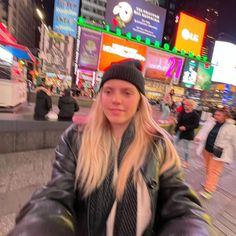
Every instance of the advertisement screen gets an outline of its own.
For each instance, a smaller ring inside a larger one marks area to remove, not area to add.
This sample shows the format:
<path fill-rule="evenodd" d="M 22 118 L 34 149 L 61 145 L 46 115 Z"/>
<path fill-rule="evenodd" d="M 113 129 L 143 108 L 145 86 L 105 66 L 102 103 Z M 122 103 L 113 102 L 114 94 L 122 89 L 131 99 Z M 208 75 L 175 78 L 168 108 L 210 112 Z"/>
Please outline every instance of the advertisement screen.
<path fill-rule="evenodd" d="M 77 21 L 79 9 L 80 0 L 62 0 L 64 1 L 59 0 L 55 0 L 54 5 L 54 13 L 53 26 L 53 30 L 57 32 L 65 35 L 68 36 L 76 37 Z"/>
<path fill-rule="evenodd" d="M 184 58 L 179 56 L 168 53 L 162 51 L 149 48 L 148 48 L 146 64 L 145 65 L 145 77 L 148 78 L 153 79 L 164 80 L 169 82 L 172 80 L 173 85 L 174 84 L 178 84 L 182 70 L 182 69 L 184 62 Z"/>
<path fill-rule="evenodd" d="M 222 82 L 228 84 L 230 84 L 236 86 L 236 45 L 231 43 L 221 41 L 217 41 L 216 40 L 211 63 L 214 67 L 214 69 L 212 77 L 212 81 L 217 82 Z"/>
<path fill-rule="evenodd" d="M 151 40 L 152 43 L 156 40 L 162 42 L 163 31 L 165 22 L 166 14 L 166 10 L 156 5 L 154 5 L 146 1 L 129 0 L 125 1 L 115 0 L 108 0 L 107 3 L 105 20 L 107 24 L 111 26 L 111 31 L 115 31 L 117 27 L 121 29 L 123 33 L 131 32 L 133 37 L 136 37 L 136 35 L 140 35 L 144 39 L 148 36 Z"/>
<path fill-rule="evenodd" d="M 204 90 L 209 90 L 211 85 L 211 80 L 213 72 L 214 67 L 208 64 L 203 63 L 199 63 L 197 73 L 197 80 L 194 87 L 195 89 Z"/>
<path fill-rule="evenodd" d="M 206 27 L 206 23 L 188 15 L 181 12 L 178 27 L 175 44 L 175 47 L 179 50 L 183 49 L 187 53 L 191 52 L 195 54 L 193 55 L 199 55 L 201 54 L 201 50 L 204 38 L 205 31 Z"/>
<path fill-rule="evenodd" d="M 194 60 L 188 59 L 186 59 L 185 62 L 183 73 L 182 82 L 186 88 L 187 87 L 190 88 L 194 86 L 196 82 L 197 78 L 197 76 L 198 62 Z"/>
<path fill-rule="evenodd" d="M 73 38 L 71 37 L 62 35 L 50 30 L 46 30 L 44 35 L 43 44 L 41 45 L 39 57 L 43 60 L 42 70 L 46 72 L 49 72 L 59 74 L 63 74 L 70 75 L 71 73 L 71 68 L 73 53 L 74 53 L 73 48 Z"/>
<path fill-rule="evenodd" d="M 82 29 L 81 32 L 80 42 L 79 53 L 79 59 L 78 61 L 79 67 L 93 70 L 97 70 L 97 66 L 98 62 L 100 49 L 101 37 L 101 33 L 93 31 L 86 29 Z"/>
<path fill-rule="evenodd" d="M 117 62 L 126 59 L 131 58 L 135 59 L 140 60 L 143 66 L 144 66 L 144 62 L 146 61 L 146 52 L 147 48 L 146 46 L 123 39 L 105 34 L 103 34 L 102 38 L 102 42 L 101 46 L 100 55 L 99 69 L 100 71 L 104 71 L 112 62 Z"/>

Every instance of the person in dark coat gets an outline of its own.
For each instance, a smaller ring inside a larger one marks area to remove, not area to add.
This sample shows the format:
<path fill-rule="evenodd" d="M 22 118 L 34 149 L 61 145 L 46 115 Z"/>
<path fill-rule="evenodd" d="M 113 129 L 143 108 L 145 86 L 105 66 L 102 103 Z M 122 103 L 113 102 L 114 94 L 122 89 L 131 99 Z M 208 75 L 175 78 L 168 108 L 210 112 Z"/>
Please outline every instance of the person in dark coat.
<path fill-rule="evenodd" d="M 205 213 L 197 196 L 194 192 L 184 181 L 179 158 L 168 135 L 154 120 L 151 113 L 151 106 L 145 96 L 144 79 L 141 69 L 141 62 L 136 60 L 130 60 L 112 64 L 103 75 L 98 95 L 91 109 L 88 121 L 84 127 L 77 124 L 72 124 L 61 137 L 59 144 L 55 150 L 56 158 L 53 167 L 53 174 L 48 184 L 35 193 L 16 218 L 16 225 L 8 236 L 89 236 L 171 236 L 208 236 L 213 235 L 209 216 Z"/>
<path fill-rule="evenodd" d="M 58 120 L 61 121 L 72 121 L 72 116 L 73 118 L 74 112 L 75 112 L 79 110 L 79 106 L 77 102 L 71 95 L 71 91 L 70 89 L 66 89 L 64 92 L 64 95 L 60 97 L 58 103 L 58 107 L 60 110 L 58 116 Z"/>
<path fill-rule="evenodd" d="M 183 167 L 187 168 L 188 166 L 189 152 L 189 141 L 193 140 L 194 138 L 194 129 L 198 128 L 199 124 L 200 118 L 199 114 L 194 110 L 195 104 L 194 100 L 189 99 L 185 99 L 183 103 L 183 107 L 184 109 L 183 111 L 179 113 L 177 120 L 177 124 L 175 129 L 176 135 L 181 142 L 182 144 L 182 148 L 184 155 Z"/>
<path fill-rule="evenodd" d="M 44 81 L 43 81 L 41 85 L 41 86 L 36 89 L 36 99 L 34 113 L 34 119 L 37 120 L 46 120 L 46 115 L 52 108 L 52 102 L 50 90 L 48 89 L 47 88 Z"/>

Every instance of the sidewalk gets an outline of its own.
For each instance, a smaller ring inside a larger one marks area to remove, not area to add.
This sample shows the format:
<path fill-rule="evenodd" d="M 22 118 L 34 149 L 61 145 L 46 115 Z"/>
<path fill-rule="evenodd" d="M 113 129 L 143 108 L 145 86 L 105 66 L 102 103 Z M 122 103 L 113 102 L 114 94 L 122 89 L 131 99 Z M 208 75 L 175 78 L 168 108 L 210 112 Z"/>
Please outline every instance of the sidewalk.
<path fill-rule="evenodd" d="M 19 210 L 30 197 L 32 193 L 46 183 L 50 178 L 52 166 L 52 162 L 54 158 L 54 149 L 44 149 L 46 150 L 41 150 L 17 153 L 0 154 L 0 232 L 0 236 L 5 236 L 13 226 L 15 217 Z M 214 227 L 219 236 L 236 236 L 236 182 L 235 180 L 236 174 L 235 170 L 236 166 L 236 162 L 230 166 L 226 166 L 220 181 L 217 191 L 211 200 L 207 201 L 201 198 L 202 203 L 208 213 L 209 213 L 213 220 Z M 192 157 L 189 169 L 185 170 L 186 182 L 193 186 L 194 189 L 198 192 L 201 188 L 200 184 L 203 179 L 203 163 L 201 159 L 195 155 L 195 146 L 192 144 Z"/>

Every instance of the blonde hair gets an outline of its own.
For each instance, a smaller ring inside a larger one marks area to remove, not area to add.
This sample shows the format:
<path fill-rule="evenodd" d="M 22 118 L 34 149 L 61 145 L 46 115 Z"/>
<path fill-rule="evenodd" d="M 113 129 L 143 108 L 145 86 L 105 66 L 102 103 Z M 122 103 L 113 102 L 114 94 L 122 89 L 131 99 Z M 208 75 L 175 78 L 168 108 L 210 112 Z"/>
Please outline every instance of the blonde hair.
<path fill-rule="evenodd" d="M 109 122 L 102 111 L 101 102 L 101 97 L 99 93 L 92 107 L 89 117 L 88 122 L 85 127 L 83 132 L 76 171 L 76 182 L 79 188 L 83 190 L 84 197 L 87 197 L 93 191 L 101 185 L 109 171 L 109 168 L 112 161 L 110 155 L 112 140 L 112 136 Z M 134 140 L 133 141 L 128 148 L 123 158 L 118 174 L 115 186 L 116 197 L 120 199 L 122 198 L 128 177 L 131 172 L 135 178 L 135 176 L 144 162 L 148 149 L 153 141 L 153 137 L 161 134 L 165 143 L 166 148 L 166 152 L 161 152 L 161 148 L 157 145 L 156 148 L 157 152 L 162 153 L 162 160 L 160 160 L 163 164 L 161 165 L 160 174 L 161 174 L 167 169 L 174 165 L 178 167 L 180 166 L 180 162 L 177 153 L 170 140 L 166 131 L 157 125 L 152 116 L 152 109 L 147 99 L 143 94 L 141 96 L 139 108 L 133 119 L 135 130 Z"/>
<path fill-rule="evenodd" d="M 194 110 L 196 107 L 196 102 L 194 100 L 190 99 L 185 99 L 184 101 L 184 105 L 186 103 L 191 105 L 193 108 Z"/>

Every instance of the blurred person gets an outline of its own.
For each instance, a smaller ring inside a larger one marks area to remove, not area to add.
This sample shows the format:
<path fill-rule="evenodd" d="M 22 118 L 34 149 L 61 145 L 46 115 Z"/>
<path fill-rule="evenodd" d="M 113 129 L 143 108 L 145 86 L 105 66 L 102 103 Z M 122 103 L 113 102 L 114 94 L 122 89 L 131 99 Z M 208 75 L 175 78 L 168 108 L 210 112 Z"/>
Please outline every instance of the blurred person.
<path fill-rule="evenodd" d="M 79 106 L 77 102 L 73 96 L 71 96 L 71 92 L 72 93 L 70 89 L 65 89 L 64 92 L 63 96 L 60 97 L 58 103 L 58 107 L 60 110 L 58 116 L 58 120 L 61 121 L 72 121 L 72 116 L 73 118 L 74 112 L 80 111 L 79 110 Z"/>
<path fill-rule="evenodd" d="M 216 110 L 213 117 L 210 117 L 199 131 L 194 140 L 199 143 L 198 153 L 202 153 L 204 159 L 205 167 L 205 182 L 203 183 L 204 191 L 200 191 L 200 195 L 208 200 L 212 197 L 212 193 L 216 190 L 219 179 L 224 167 L 224 163 L 231 163 L 236 152 L 236 131 L 235 120 L 231 119 L 228 112 L 223 108 L 216 108 Z"/>
<path fill-rule="evenodd" d="M 164 121 L 169 117 L 171 110 L 172 107 L 174 103 L 173 98 L 174 93 L 174 89 L 172 89 L 167 93 L 165 94 L 162 100 L 161 106 L 162 114 L 160 118 L 160 122 L 162 123 Z"/>
<path fill-rule="evenodd" d="M 46 116 L 48 112 L 52 109 L 52 102 L 51 93 L 45 83 L 45 78 L 43 78 L 41 82 L 41 86 L 37 88 L 36 87 L 35 93 L 36 91 L 36 97 L 34 113 L 34 119 L 37 120 L 46 120 Z"/>
<path fill-rule="evenodd" d="M 183 111 L 178 114 L 176 127 L 175 129 L 176 135 L 178 139 L 176 142 L 176 144 L 180 142 L 181 140 L 182 151 L 184 156 L 183 157 L 184 159 L 182 164 L 184 168 L 188 168 L 189 162 L 188 163 L 190 152 L 189 147 L 190 141 L 194 139 L 194 131 L 199 125 L 200 118 L 197 112 L 194 110 L 195 106 L 195 102 L 191 99 L 185 99 L 183 103 Z"/>
<path fill-rule="evenodd" d="M 209 218 L 204 212 L 196 195 L 190 187 L 184 183 L 183 175 L 177 153 L 172 144 L 167 133 L 159 127 L 152 117 L 150 104 L 144 94 L 144 79 L 141 69 L 141 62 L 134 60 L 127 60 L 118 63 L 114 63 L 107 69 L 103 75 L 98 96 L 91 109 L 88 121 L 83 128 L 74 124 L 64 132 L 56 149 L 56 159 L 54 163 L 52 177 L 47 185 L 35 193 L 31 199 L 18 214 L 15 227 L 9 236 L 24 235 L 44 236 L 55 235 L 59 236 L 78 235 L 84 236 L 88 235 L 95 236 L 127 236 L 156 235 L 163 236 L 196 235 L 207 236 L 212 234 Z"/>

